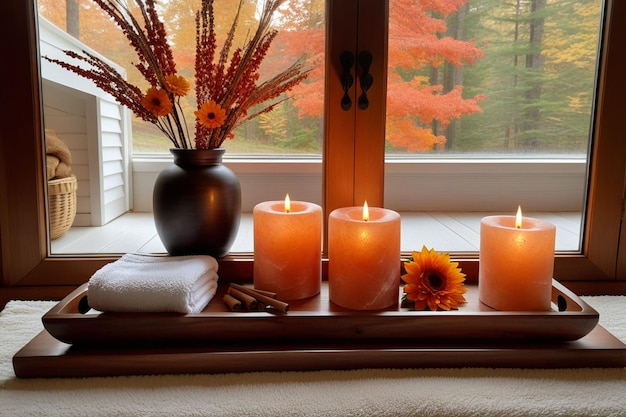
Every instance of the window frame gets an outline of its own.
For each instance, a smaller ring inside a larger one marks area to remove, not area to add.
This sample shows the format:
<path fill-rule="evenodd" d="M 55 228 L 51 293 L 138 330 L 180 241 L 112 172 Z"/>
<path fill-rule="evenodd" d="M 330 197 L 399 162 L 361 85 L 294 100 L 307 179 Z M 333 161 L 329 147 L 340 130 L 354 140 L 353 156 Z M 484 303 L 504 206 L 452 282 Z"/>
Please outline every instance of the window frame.
<path fill-rule="evenodd" d="M 46 203 L 43 158 L 41 91 L 38 56 L 37 18 L 35 0 L 1 2 L 0 8 L 1 24 L 0 35 L 12 41 L 5 43 L 4 53 L 11 65 L 0 66 L 0 73 L 5 83 L 1 91 L 4 107 L 0 115 L 2 126 L 0 141 L 0 302 L 15 298 L 59 298 L 88 279 L 94 271 L 119 256 L 50 257 L 48 253 Z M 578 293 L 593 294 L 605 293 L 626 294 L 626 245 L 618 243 L 626 238 L 626 231 L 622 224 L 626 175 L 626 141 L 622 139 L 623 121 L 621 106 L 626 95 L 626 86 L 622 74 L 626 73 L 626 58 L 619 52 L 626 39 L 626 27 L 618 23 L 626 18 L 626 3 L 613 0 L 607 0 L 597 93 L 598 97 L 590 162 L 590 170 L 582 253 L 577 255 L 557 255 L 555 262 L 555 277 Z M 353 42 L 341 17 L 351 8 L 371 11 L 362 20 L 380 16 L 375 6 L 382 3 L 386 14 L 386 3 L 375 0 L 329 0 L 328 5 L 328 40 L 325 136 L 328 144 L 323 165 L 324 199 L 326 214 L 335 207 L 352 204 L 366 198 L 374 204 L 382 204 L 384 177 L 384 156 L 378 157 L 382 127 L 374 121 L 374 128 L 363 136 L 341 121 L 359 116 L 343 114 L 339 109 L 339 100 L 332 101 L 342 93 L 332 52 L 341 51 L 345 42 Z M 220 261 L 222 275 L 236 281 L 247 280 L 252 276 L 252 254 L 228 255 Z M 478 256 L 456 259 L 467 274 L 469 283 L 477 280 Z M 373 76 L 383 80 L 385 68 L 381 65 L 372 67 Z M 341 181 L 336 180 L 334 173 L 348 169 L 349 174 Z M 378 53 L 386 48 L 379 39 L 371 48 Z M 371 101 L 385 103 L 376 91 L 373 87 Z M 369 174 L 367 182 L 352 174 L 361 171 Z M 357 156 L 364 152 L 368 154 L 369 161 Z M 375 110 L 376 114 L 384 114 L 384 108 Z M 355 126 L 367 126 L 365 122 Z"/>

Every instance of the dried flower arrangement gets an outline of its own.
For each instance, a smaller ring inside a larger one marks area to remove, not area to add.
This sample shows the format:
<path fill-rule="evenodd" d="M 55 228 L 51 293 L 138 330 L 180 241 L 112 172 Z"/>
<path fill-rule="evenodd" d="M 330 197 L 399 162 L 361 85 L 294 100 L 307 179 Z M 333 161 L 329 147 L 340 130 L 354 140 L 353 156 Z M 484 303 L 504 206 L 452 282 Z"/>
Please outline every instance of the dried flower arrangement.
<path fill-rule="evenodd" d="M 465 275 L 458 266 L 458 262 L 451 262 L 449 254 L 445 253 L 438 253 L 433 249 L 428 250 L 424 245 L 420 252 L 413 251 L 410 259 L 403 264 L 407 273 L 400 277 L 405 284 L 404 288 L 403 305 L 409 305 L 416 310 L 423 310 L 428 307 L 431 311 L 457 309 L 467 301 L 463 295 L 468 289 L 464 287 Z"/>
<path fill-rule="evenodd" d="M 153 124 L 166 135 L 176 148 L 212 149 L 220 147 L 225 140 L 233 137 L 233 131 L 237 126 L 271 110 L 284 99 L 276 101 L 278 97 L 305 79 L 309 72 L 299 60 L 285 70 L 258 84 L 260 66 L 277 34 L 276 30 L 271 28 L 272 16 L 286 0 L 265 0 L 256 31 L 243 48 L 232 48 L 243 0 L 240 0 L 235 18 L 218 53 L 214 17 L 214 0 L 202 0 L 202 5 L 196 16 L 195 89 L 197 105 L 194 141 L 190 138 L 185 115 L 180 104 L 180 97 L 187 95 L 191 87 L 190 82 L 176 71 L 176 66 L 165 28 L 157 13 L 156 0 L 133 0 L 141 13 L 140 20 L 131 13 L 126 0 L 92 0 L 107 13 L 120 28 L 137 54 L 139 60 L 135 66 L 151 87 L 144 93 L 136 86 L 127 81 L 103 60 L 85 51 L 81 54 L 71 51 L 64 51 L 67 56 L 86 63 L 87 67 L 45 57 L 50 61 L 93 81 L 99 88 L 110 94 L 121 104 L 127 107 L 140 118 Z M 255 106 L 260 106 L 252 114 L 248 111 Z"/>

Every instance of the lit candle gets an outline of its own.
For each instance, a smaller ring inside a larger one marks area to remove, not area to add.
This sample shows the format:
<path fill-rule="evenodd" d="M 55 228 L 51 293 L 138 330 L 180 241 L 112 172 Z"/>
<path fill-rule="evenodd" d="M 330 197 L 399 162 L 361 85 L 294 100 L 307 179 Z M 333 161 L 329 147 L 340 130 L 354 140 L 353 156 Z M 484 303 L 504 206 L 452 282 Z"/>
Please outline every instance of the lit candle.
<path fill-rule="evenodd" d="M 314 296 L 320 292 L 321 278 L 321 250 L 322 210 L 320 206 L 312 203 L 296 201 L 290 201 L 288 194 L 284 201 L 270 201 L 257 204 L 253 209 L 254 253 L 253 279 L 255 288 L 275 292 L 280 300 L 295 300 Z"/>
<path fill-rule="evenodd" d="M 551 307 L 551 293 L 553 273 L 556 228 L 552 223 L 537 219 L 522 216 L 520 207 L 516 216 L 488 216 L 481 220 L 479 276 L 479 297 L 481 302 L 497 310 L 510 311 L 548 311 Z"/>
<path fill-rule="evenodd" d="M 340 208 L 330 212 L 328 228 L 329 240 L 328 246 L 329 266 L 329 295 L 332 302 L 343 307 L 356 310 L 375 310 L 387 308 L 398 302 L 400 275 L 400 215 L 393 211 L 381 208 L 368 208 L 367 203 L 362 207 L 354 207 Z"/>

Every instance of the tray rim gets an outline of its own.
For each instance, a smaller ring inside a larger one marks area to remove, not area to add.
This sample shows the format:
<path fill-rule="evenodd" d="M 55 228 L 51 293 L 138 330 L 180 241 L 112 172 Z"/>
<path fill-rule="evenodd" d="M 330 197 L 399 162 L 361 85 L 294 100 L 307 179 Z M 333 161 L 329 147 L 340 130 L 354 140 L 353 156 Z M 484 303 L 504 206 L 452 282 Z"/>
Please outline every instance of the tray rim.
<path fill-rule="evenodd" d="M 221 373 L 237 372 L 342 370 L 371 368 L 461 368 L 465 367 L 512 368 L 623 368 L 626 364 L 626 345 L 599 324 L 580 340 L 555 344 L 526 345 L 522 344 L 427 346 L 418 345 L 398 348 L 393 346 L 365 346 L 357 348 L 338 345 L 334 349 L 285 347 L 278 349 L 238 349 L 190 348 L 125 349 L 120 350 L 98 347 L 75 348 L 54 338 L 44 329 L 13 356 L 13 366 L 17 378 L 76 378 L 140 375 Z"/>
<path fill-rule="evenodd" d="M 311 337 L 323 339 L 327 336 L 321 326 L 332 318 L 334 327 L 339 325 L 341 333 L 334 331 L 327 338 L 336 340 L 354 338 L 367 340 L 394 339 L 434 340 L 439 339 L 468 340 L 467 332 L 471 330 L 484 330 L 485 334 L 475 334 L 472 339 L 481 340 L 514 340 L 525 339 L 563 341 L 577 340 L 592 331 L 599 321 L 599 313 L 561 283 L 553 279 L 552 298 L 564 297 L 568 308 L 573 305 L 580 310 L 538 312 L 516 311 L 496 311 L 485 306 L 487 310 L 463 312 L 463 307 L 454 311 L 415 311 L 399 308 L 380 311 L 361 311 L 339 310 L 325 313 L 306 310 L 291 309 L 288 313 L 273 314 L 266 312 L 204 312 L 193 314 L 165 313 L 111 313 L 93 312 L 85 315 L 78 311 L 79 302 L 87 292 L 87 283 L 82 284 L 60 301 L 41 317 L 44 327 L 54 338 L 66 343 L 135 342 L 167 342 L 175 339 L 183 341 L 211 341 L 248 340 L 261 336 L 265 339 L 290 339 L 287 330 L 302 326 L 311 326 Z M 138 324 L 151 326 L 160 321 L 169 327 L 170 334 L 159 335 L 145 332 L 138 340 L 126 334 L 116 334 L 115 325 L 123 320 L 135 320 Z M 234 329 L 223 336 L 192 334 L 192 331 L 210 329 L 221 321 L 227 320 Z M 463 324 L 471 328 L 457 336 L 444 333 L 436 328 L 440 324 L 444 326 L 458 325 L 464 319 L 469 319 Z M 557 333 L 550 333 L 548 329 L 528 330 L 529 322 L 539 322 L 559 322 Z M 414 329 L 416 319 L 434 333 L 431 338 L 427 335 L 411 336 L 401 333 Z M 254 333 L 257 325 L 264 329 L 284 326 L 286 331 L 274 330 L 269 334 Z M 505 332 L 511 323 L 513 332 L 523 331 L 504 338 L 496 334 L 498 329 Z M 102 333 L 90 331 L 91 326 L 101 326 Z M 380 326 L 389 326 L 392 330 L 384 330 Z M 481 323 L 489 323 L 485 328 L 481 328 Z M 85 340 L 85 329 L 90 336 Z M 235 334 L 239 328 L 244 334 Z M 222 302 L 215 298 L 212 303 Z M 178 326 L 184 328 L 172 330 Z M 366 329 L 373 329 L 370 334 Z"/>

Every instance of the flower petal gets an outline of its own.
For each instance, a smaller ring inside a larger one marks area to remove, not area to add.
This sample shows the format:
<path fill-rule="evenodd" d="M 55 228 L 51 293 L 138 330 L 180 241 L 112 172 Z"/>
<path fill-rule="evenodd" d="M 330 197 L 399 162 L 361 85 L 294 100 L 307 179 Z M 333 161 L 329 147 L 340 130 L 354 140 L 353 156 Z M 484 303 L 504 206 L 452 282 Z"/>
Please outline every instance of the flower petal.
<path fill-rule="evenodd" d="M 198 119 L 199 123 L 209 128 L 215 128 L 219 127 L 223 125 L 226 119 L 226 111 L 218 104 L 214 100 L 210 100 L 206 102 L 194 113 Z"/>
<path fill-rule="evenodd" d="M 449 254 L 445 253 L 438 253 L 433 249 L 428 249 L 424 245 L 420 252 L 413 251 L 411 259 L 404 263 L 406 273 L 400 277 L 405 284 L 403 292 L 407 294 L 407 298 L 414 301 L 416 310 L 422 309 L 428 306 L 433 312 L 440 308 L 444 310 L 456 309 L 466 301 L 463 295 L 467 290 L 464 286 L 465 276 L 458 267 L 458 262 L 451 262 Z M 431 281 L 436 278 L 435 282 Z"/>

